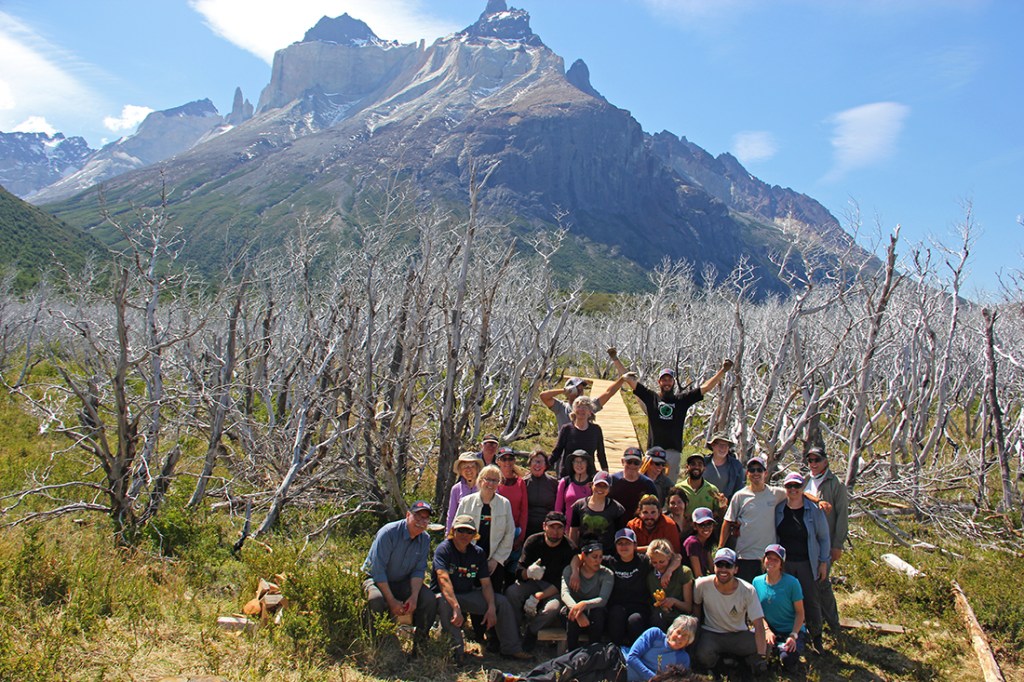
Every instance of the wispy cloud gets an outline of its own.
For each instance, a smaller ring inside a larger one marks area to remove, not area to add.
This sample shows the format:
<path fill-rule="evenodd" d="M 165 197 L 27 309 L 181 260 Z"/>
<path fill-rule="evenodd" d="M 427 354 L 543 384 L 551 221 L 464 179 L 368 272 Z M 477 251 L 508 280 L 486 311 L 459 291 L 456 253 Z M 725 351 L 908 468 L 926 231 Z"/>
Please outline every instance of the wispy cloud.
<path fill-rule="evenodd" d="M 58 126 L 68 125 L 100 110 L 101 97 L 75 75 L 84 66 L 72 56 L 47 41 L 22 22 L 7 13 L 0 12 L 0 62 L 7 65 L 0 80 L 0 130 L 12 130 L 17 126 L 36 120 L 53 119 Z"/>
<path fill-rule="evenodd" d="M 742 131 L 734 135 L 731 152 L 741 163 L 746 164 L 771 159 L 778 151 L 778 145 L 774 136 L 768 131 Z"/>
<path fill-rule="evenodd" d="M 908 106 L 894 102 L 878 102 L 855 107 L 835 114 L 826 120 L 835 127 L 831 141 L 834 151 L 834 166 L 825 177 L 824 181 L 836 181 L 850 171 L 877 163 L 892 154 L 910 111 Z"/>
<path fill-rule="evenodd" d="M 462 28 L 433 16 L 426 0 L 376 0 L 372 3 L 358 0 L 295 0 L 285 3 L 275 0 L 189 0 L 189 5 L 203 17 L 208 27 L 216 34 L 271 64 L 274 52 L 298 40 L 323 16 L 335 17 L 345 13 L 366 23 L 381 39 L 414 42 L 423 39 L 429 41 Z"/>
<path fill-rule="evenodd" d="M 137 125 L 143 121 L 148 114 L 153 112 L 152 108 L 136 105 L 124 105 L 120 117 L 109 116 L 105 117 L 103 121 L 104 126 L 109 130 L 116 133 L 134 129 Z"/>

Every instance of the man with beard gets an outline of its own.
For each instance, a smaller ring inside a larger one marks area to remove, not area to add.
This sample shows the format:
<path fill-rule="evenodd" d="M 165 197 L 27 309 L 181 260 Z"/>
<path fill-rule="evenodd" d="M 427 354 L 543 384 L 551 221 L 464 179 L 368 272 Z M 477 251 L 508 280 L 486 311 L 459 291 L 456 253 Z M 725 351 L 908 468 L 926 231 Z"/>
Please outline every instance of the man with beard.
<path fill-rule="evenodd" d="M 704 618 L 701 634 L 694 649 L 694 660 L 702 667 L 709 670 L 714 669 L 722 655 L 744 659 L 755 674 L 762 674 L 767 671 L 765 627 L 762 608 L 757 593 L 750 584 L 736 577 L 736 555 L 730 548 L 722 548 L 717 551 L 714 558 L 714 575 L 698 578 L 694 588 L 694 601 L 698 616 L 703 613 Z M 750 632 L 749 625 L 753 625 L 754 631 Z"/>
<path fill-rule="evenodd" d="M 629 447 L 624 451 L 621 461 L 623 466 L 623 470 L 612 475 L 612 484 L 609 496 L 621 504 L 626 511 L 627 519 L 631 519 L 636 515 L 639 501 L 644 495 L 657 495 L 657 489 L 652 480 L 639 472 L 643 457 L 643 453 L 637 447 Z"/>
<path fill-rule="evenodd" d="M 562 603 L 558 599 L 562 574 L 576 553 L 576 547 L 565 535 L 565 515 L 553 510 L 545 518 L 542 532 L 532 535 L 525 541 L 517 570 L 518 581 L 505 591 L 517 619 L 521 622 L 524 614 L 532 618 L 524 633 L 523 648 L 529 652 L 536 643 L 538 632 L 557 620 Z"/>
<path fill-rule="evenodd" d="M 609 348 L 608 353 L 617 369 L 643 405 L 647 414 L 649 428 L 648 447 L 658 446 L 665 449 L 670 479 L 675 480 L 679 475 L 683 428 L 687 411 L 690 406 L 702 400 L 703 396 L 715 388 L 733 365 L 731 359 L 725 359 L 720 369 L 710 378 L 698 387 L 676 394 L 676 372 L 670 368 L 662 369 L 658 377 L 658 393 L 639 383 L 636 373 L 629 372 L 619 359 L 615 348 Z"/>
<path fill-rule="evenodd" d="M 687 506 L 694 509 L 704 507 L 714 511 L 716 519 L 720 519 L 728 502 L 716 486 L 704 480 L 705 462 L 703 456 L 698 453 L 693 453 L 686 459 L 687 478 L 678 484 L 687 496 Z"/>
<path fill-rule="evenodd" d="M 637 552 L 646 553 L 648 545 L 654 540 L 660 538 L 667 540 L 676 554 L 681 553 L 680 535 L 679 530 L 674 522 L 663 513 L 657 497 L 653 495 L 645 495 L 640 500 L 637 510 L 637 516 L 627 523 L 627 527 L 633 530 L 637 539 Z"/>

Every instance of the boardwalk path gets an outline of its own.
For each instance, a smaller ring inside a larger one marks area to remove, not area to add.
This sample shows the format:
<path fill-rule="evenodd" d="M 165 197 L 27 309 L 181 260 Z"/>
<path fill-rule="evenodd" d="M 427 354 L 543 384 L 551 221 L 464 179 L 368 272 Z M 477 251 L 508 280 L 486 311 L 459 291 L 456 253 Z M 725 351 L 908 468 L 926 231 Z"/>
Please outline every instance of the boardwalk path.
<path fill-rule="evenodd" d="M 614 473 L 622 470 L 621 455 L 626 448 L 632 446 L 639 446 L 638 439 L 621 391 L 613 396 L 596 416 L 596 423 L 602 428 L 610 471 Z M 590 394 L 593 398 L 603 393 L 612 382 L 607 380 L 597 379 L 587 379 L 592 383 Z"/>

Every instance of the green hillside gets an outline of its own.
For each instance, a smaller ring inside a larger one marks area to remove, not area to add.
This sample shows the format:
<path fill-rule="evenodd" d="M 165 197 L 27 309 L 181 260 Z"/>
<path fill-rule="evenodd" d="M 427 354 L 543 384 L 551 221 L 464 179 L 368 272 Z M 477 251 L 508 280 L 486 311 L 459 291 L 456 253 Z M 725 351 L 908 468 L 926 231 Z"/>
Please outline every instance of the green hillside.
<path fill-rule="evenodd" d="M 106 249 L 98 240 L 22 200 L 0 187 L 0 269 L 15 272 L 15 289 L 22 291 L 36 284 L 45 273 L 62 264 L 73 272 L 81 268 L 90 252 L 105 253 Z"/>

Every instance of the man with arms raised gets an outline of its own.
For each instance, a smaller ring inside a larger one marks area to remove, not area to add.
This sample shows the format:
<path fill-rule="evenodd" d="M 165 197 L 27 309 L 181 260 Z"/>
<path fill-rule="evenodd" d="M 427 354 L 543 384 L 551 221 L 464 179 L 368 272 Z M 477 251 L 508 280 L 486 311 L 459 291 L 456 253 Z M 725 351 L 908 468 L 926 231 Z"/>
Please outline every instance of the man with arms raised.
<path fill-rule="evenodd" d="M 577 397 L 581 396 L 590 385 L 588 381 L 579 377 L 570 377 L 562 389 L 556 388 L 541 392 L 539 396 L 541 402 L 555 415 L 558 431 L 571 420 L 573 402 Z M 594 406 L 593 410 L 595 414 L 619 391 L 625 378 L 621 377 L 614 382 L 600 395 L 594 398 Z M 560 394 L 565 396 L 565 401 L 558 398 Z"/>
<path fill-rule="evenodd" d="M 415 627 L 415 639 L 417 643 L 426 639 L 436 616 L 436 598 L 430 590 L 422 589 L 426 570 L 430 541 L 425 532 L 430 521 L 432 508 L 426 501 L 417 501 L 410 508 L 405 518 L 386 524 L 377 532 L 363 566 L 363 571 L 371 577 L 363 583 L 371 611 L 375 613 L 389 613 L 394 617 L 411 616 Z"/>
<path fill-rule="evenodd" d="M 674 391 L 676 384 L 676 372 L 669 368 L 662 369 L 658 378 L 658 392 L 653 391 L 639 382 L 635 373 L 628 371 L 618 358 L 616 348 L 609 348 L 608 353 L 616 367 L 639 400 L 643 403 L 648 417 L 649 428 L 648 447 L 658 446 L 665 449 L 667 458 L 669 479 L 675 480 L 679 476 L 684 422 L 688 408 L 703 399 L 704 395 L 714 389 L 733 365 L 731 359 L 725 359 L 719 371 L 698 387 L 678 394 Z"/>
<path fill-rule="evenodd" d="M 694 601 L 698 616 L 703 613 L 703 628 L 695 646 L 694 657 L 697 664 L 709 670 L 714 668 L 722 656 L 731 656 L 744 659 L 756 675 L 767 671 L 766 653 L 767 649 L 763 613 L 757 593 L 750 584 L 736 577 L 736 555 L 730 548 L 722 548 L 717 551 L 714 558 L 714 575 L 697 579 L 694 589 Z"/>
<path fill-rule="evenodd" d="M 524 614 L 532 618 L 524 635 L 523 647 L 528 651 L 532 649 L 541 630 L 557 620 L 561 606 L 559 598 L 561 578 L 564 570 L 576 553 L 575 545 L 565 536 L 565 514 L 552 510 L 545 518 L 542 532 L 530 536 L 524 543 L 517 573 L 518 581 L 506 590 L 506 595 L 510 602 L 517 619 L 521 620 Z"/>

